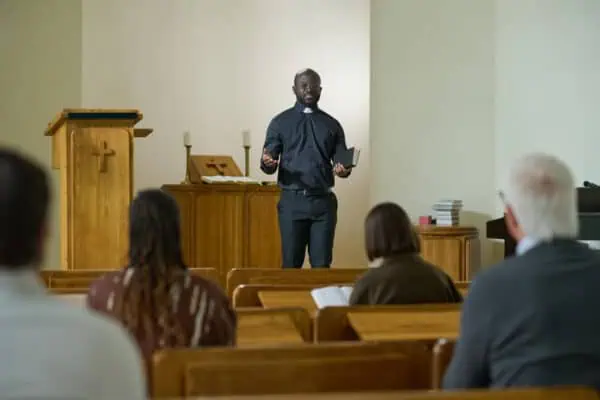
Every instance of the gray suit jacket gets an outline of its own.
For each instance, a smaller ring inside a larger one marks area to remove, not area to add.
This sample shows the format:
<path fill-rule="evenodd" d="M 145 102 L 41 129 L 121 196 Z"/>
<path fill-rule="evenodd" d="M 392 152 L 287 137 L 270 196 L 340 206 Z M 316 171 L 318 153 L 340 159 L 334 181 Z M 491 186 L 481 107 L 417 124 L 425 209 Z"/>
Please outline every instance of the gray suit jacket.
<path fill-rule="evenodd" d="M 573 240 L 559 239 L 539 244 L 522 255 L 510 258 L 481 272 L 472 283 L 463 306 L 460 337 L 456 345 L 453 359 L 445 375 L 443 386 L 448 389 L 458 388 L 566 385 L 589 385 L 600 389 L 600 254 Z"/>

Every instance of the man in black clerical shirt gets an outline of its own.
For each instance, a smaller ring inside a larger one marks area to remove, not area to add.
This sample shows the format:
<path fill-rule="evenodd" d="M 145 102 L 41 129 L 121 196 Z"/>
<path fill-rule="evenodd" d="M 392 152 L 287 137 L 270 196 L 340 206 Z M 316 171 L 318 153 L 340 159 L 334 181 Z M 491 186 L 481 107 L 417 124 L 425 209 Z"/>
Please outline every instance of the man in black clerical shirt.
<path fill-rule="evenodd" d="M 307 245 L 312 268 L 328 268 L 332 261 L 332 251 L 337 218 L 337 199 L 332 190 L 334 183 L 334 174 L 345 179 L 350 175 L 351 170 L 334 161 L 337 153 L 347 151 L 343 128 L 337 120 L 318 108 L 318 103 L 321 93 L 321 78 L 313 69 L 305 69 L 294 76 L 293 91 L 296 97 L 296 104 L 273 118 L 268 127 L 260 168 L 267 174 L 273 174 L 279 166 L 278 183 L 282 190 L 278 210 L 284 268 L 300 268 L 303 264 Z"/>

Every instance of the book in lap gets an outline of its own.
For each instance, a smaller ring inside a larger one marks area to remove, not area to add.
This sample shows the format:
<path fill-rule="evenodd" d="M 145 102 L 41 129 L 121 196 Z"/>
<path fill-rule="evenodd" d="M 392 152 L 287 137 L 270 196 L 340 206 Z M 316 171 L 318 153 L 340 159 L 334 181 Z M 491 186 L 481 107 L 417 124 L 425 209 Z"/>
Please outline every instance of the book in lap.
<path fill-rule="evenodd" d="M 334 163 L 339 163 L 346 168 L 350 168 L 355 167 L 358 163 L 359 158 L 360 154 L 360 149 L 356 149 L 355 147 L 351 147 L 351 148 L 341 151 L 336 152 L 334 159 Z"/>
<path fill-rule="evenodd" d="M 315 303 L 319 309 L 336 306 L 348 306 L 353 287 L 349 286 L 328 286 L 311 290 L 311 295 Z"/>

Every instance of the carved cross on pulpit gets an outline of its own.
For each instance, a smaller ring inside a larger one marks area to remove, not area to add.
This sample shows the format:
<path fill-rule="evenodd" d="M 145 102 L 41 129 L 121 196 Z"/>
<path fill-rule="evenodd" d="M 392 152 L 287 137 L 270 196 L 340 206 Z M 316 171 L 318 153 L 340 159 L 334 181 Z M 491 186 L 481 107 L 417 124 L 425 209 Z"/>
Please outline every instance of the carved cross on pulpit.
<path fill-rule="evenodd" d="M 101 150 L 94 150 L 92 154 L 98 157 L 99 167 L 99 172 L 104 174 L 107 170 L 107 159 L 106 157 L 115 155 L 115 151 L 108 148 L 108 145 L 106 141 L 102 141 Z"/>
<path fill-rule="evenodd" d="M 229 165 L 226 163 L 222 163 L 224 162 L 218 163 L 217 163 L 213 160 L 210 161 L 210 162 L 206 164 L 206 166 L 211 168 L 215 169 L 220 176 L 223 176 L 225 172 L 225 168 Z"/>

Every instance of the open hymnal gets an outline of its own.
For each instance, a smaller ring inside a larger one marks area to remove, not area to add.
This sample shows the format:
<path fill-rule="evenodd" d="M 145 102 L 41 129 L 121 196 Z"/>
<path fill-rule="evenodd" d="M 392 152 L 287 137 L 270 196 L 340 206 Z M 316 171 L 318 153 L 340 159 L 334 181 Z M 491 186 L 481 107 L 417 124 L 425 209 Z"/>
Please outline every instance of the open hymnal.
<path fill-rule="evenodd" d="M 209 184 L 216 183 L 227 183 L 248 184 L 260 184 L 260 181 L 249 177 L 241 176 L 202 176 L 202 181 Z"/>
<path fill-rule="evenodd" d="M 315 303 L 319 309 L 326 307 L 337 306 L 348 306 L 350 298 L 353 288 L 349 286 L 328 286 L 311 290 L 311 295 Z"/>
<path fill-rule="evenodd" d="M 358 163 L 360 154 L 360 150 L 353 147 L 346 150 L 336 152 L 333 162 L 342 164 L 346 168 L 350 168 L 355 167 Z"/>

